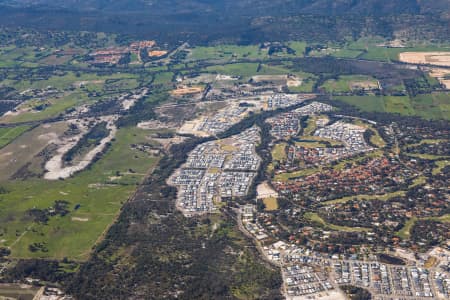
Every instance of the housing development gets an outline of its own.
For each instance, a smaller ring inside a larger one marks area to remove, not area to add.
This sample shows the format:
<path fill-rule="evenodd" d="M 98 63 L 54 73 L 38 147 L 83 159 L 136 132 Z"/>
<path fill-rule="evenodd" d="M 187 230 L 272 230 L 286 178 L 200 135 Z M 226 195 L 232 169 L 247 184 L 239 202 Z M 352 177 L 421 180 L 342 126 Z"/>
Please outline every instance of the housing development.
<path fill-rule="evenodd" d="M 187 161 L 169 180 L 174 185 L 178 187 L 177 206 L 186 216 L 190 216 L 200 213 L 211 212 L 217 209 L 217 204 L 228 199 L 246 196 L 249 188 L 252 183 L 260 164 L 261 160 L 255 152 L 256 145 L 260 140 L 258 127 L 253 127 L 237 135 L 221 140 L 203 143 L 196 147 L 189 155 Z"/>

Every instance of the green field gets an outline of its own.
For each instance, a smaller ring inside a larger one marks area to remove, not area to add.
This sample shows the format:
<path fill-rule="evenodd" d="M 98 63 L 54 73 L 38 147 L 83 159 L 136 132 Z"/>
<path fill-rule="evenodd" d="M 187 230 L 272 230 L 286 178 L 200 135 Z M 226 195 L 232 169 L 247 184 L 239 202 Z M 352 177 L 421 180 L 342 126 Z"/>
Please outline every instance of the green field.
<path fill-rule="evenodd" d="M 389 193 L 381 195 L 361 195 L 351 196 L 345 197 L 338 199 L 322 202 L 321 205 L 328 205 L 344 203 L 348 202 L 352 200 L 362 201 L 369 200 L 367 201 L 373 200 L 377 200 L 386 201 L 394 197 L 403 196 L 407 193 L 404 191 L 397 191 L 395 192 Z"/>
<path fill-rule="evenodd" d="M 364 51 L 362 50 L 354 49 L 342 48 L 344 49 L 340 49 L 333 53 L 332 52 L 332 56 L 340 58 L 356 58 L 364 53 Z"/>
<path fill-rule="evenodd" d="M 280 143 L 276 145 L 275 145 L 272 151 L 272 156 L 273 160 L 281 161 L 285 159 L 286 159 L 286 153 L 285 149 L 287 145 L 286 143 Z"/>
<path fill-rule="evenodd" d="M 307 78 L 303 80 L 301 85 L 296 87 L 288 87 L 288 90 L 293 93 L 309 93 L 313 92 L 314 87 L 316 80 L 312 78 Z"/>
<path fill-rule="evenodd" d="M 6 128 L 0 128 L 0 149 L 7 145 L 8 144 L 23 133 L 31 128 L 30 126 L 16 126 L 18 127 Z"/>
<path fill-rule="evenodd" d="M 56 117 L 60 114 L 65 112 L 68 109 L 88 102 L 88 96 L 84 93 L 80 92 L 70 94 L 65 97 L 61 98 L 55 98 L 46 100 L 47 107 L 40 111 L 33 110 L 20 113 L 21 114 L 15 115 L 3 116 L 0 120 L 0 122 L 9 123 L 17 123 L 35 121 L 44 120 L 49 118 Z M 27 106 L 34 107 L 37 103 L 31 102 L 26 104 Z"/>
<path fill-rule="evenodd" d="M 162 84 L 165 85 L 171 84 L 174 74 L 171 72 L 163 72 L 156 74 L 154 79 L 153 82 L 154 85 Z"/>
<path fill-rule="evenodd" d="M 13 87 L 20 91 L 28 89 L 44 89 L 50 86 L 57 89 L 62 90 L 70 89 L 75 83 L 84 82 L 97 81 L 95 82 L 104 81 L 108 79 L 120 79 L 137 78 L 137 76 L 133 74 L 121 73 L 116 73 L 108 75 L 98 75 L 95 73 L 83 73 L 65 72 L 62 74 L 57 76 L 55 75 L 47 79 L 41 80 L 35 80 L 31 81 L 25 80 L 17 80 L 10 83 Z"/>
<path fill-rule="evenodd" d="M 148 142 L 146 131 L 135 128 L 122 128 L 118 132 L 110 150 L 97 162 L 90 168 L 66 180 L 50 181 L 36 178 L 25 181 L 5 181 L 0 184 L 7 192 L 0 195 L 0 229 L 2 244 L 11 247 L 13 257 L 45 257 L 61 259 L 65 257 L 78 260 L 83 260 L 87 258 L 90 252 L 91 248 L 116 217 L 122 205 L 130 196 L 145 174 L 154 166 L 158 159 L 144 152 L 131 149 L 131 144 Z M 36 223 L 28 212 L 30 208 L 46 209 L 51 207 L 56 200 L 64 200 L 69 202 L 69 213 L 64 216 L 51 216 L 47 224 Z M 31 252 L 28 246 L 34 243 L 42 243 L 47 250 L 43 251 Z"/>
<path fill-rule="evenodd" d="M 268 57 L 267 51 L 260 50 L 258 45 L 245 46 L 229 45 L 220 45 L 213 47 L 196 47 L 192 49 L 188 59 L 197 61 L 200 60 L 206 60 L 210 59 L 221 60 L 242 59 L 242 58 L 253 59 L 260 59 Z"/>
<path fill-rule="evenodd" d="M 299 147 L 310 148 L 324 148 L 327 146 L 324 144 L 319 142 L 307 141 L 304 141 L 300 142 L 295 142 L 295 145 Z"/>
<path fill-rule="evenodd" d="M 286 181 L 302 176 L 306 176 L 314 174 L 320 171 L 320 169 L 318 168 L 309 168 L 311 169 L 306 169 L 294 172 L 278 174 L 275 176 L 274 181 L 286 182 Z"/>
<path fill-rule="evenodd" d="M 366 86 L 368 84 L 374 88 L 378 86 L 377 81 L 369 76 L 355 75 L 350 76 L 339 76 L 338 80 L 332 79 L 328 80 L 320 87 L 324 90 L 329 93 L 341 93 L 350 92 L 353 90 L 352 86 L 357 84 Z"/>
<path fill-rule="evenodd" d="M 450 160 L 441 160 L 443 161 L 439 161 L 435 162 L 436 166 L 433 170 L 432 173 L 434 175 L 436 175 L 442 172 L 442 171 L 445 167 L 450 165 Z"/>
<path fill-rule="evenodd" d="M 261 64 L 261 66 L 257 74 L 258 75 L 286 75 L 290 73 L 290 71 L 284 67 L 282 66 L 275 65 Z"/>
<path fill-rule="evenodd" d="M 307 126 L 304 128 L 303 132 L 303 136 L 312 136 L 317 127 L 316 123 L 317 121 L 320 117 L 315 115 L 311 115 L 313 116 L 308 116 L 307 122 Z"/>
<path fill-rule="evenodd" d="M 434 93 L 432 94 L 419 95 L 411 99 L 411 103 L 416 114 L 427 119 L 445 119 L 450 120 L 450 93 Z"/>
<path fill-rule="evenodd" d="M 327 228 L 338 231 L 353 232 L 367 232 L 371 230 L 369 228 L 357 227 L 355 227 L 341 226 L 328 223 L 324 220 L 316 213 L 307 212 L 304 215 L 305 218 L 320 224 L 326 228 Z"/>
<path fill-rule="evenodd" d="M 397 113 L 408 116 L 419 116 L 428 119 L 445 119 L 450 120 L 450 95 L 447 93 L 434 93 L 430 94 L 420 95 L 413 98 L 406 96 L 337 96 L 333 99 L 339 100 L 354 106 L 363 111 Z"/>
<path fill-rule="evenodd" d="M 306 49 L 307 44 L 306 42 L 298 41 L 294 41 L 287 43 L 287 45 L 296 52 L 296 56 L 303 56 L 303 55 L 305 51 L 305 47 Z"/>
<path fill-rule="evenodd" d="M 361 51 L 361 55 L 360 58 L 365 59 L 383 61 L 391 61 L 398 60 L 399 53 L 406 52 L 416 52 L 439 51 L 449 51 L 450 48 L 440 45 L 433 44 L 429 43 L 425 44 L 413 43 L 406 44 L 404 48 L 394 48 L 379 46 L 386 41 L 381 38 L 371 37 L 369 38 L 363 38 L 356 41 L 351 42 L 340 50 L 337 53 L 338 57 L 340 52 L 347 54 L 348 51 L 352 52 Z"/>
<path fill-rule="evenodd" d="M 208 67 L 205 69 L 207 72 L 235 76 L 239 76 L 248 77 L 256 75 L 258 75 L 257 70 L 258 64 L 256 63 L 235 63 L 233 64 L 217 65 Z"/>
<path fill-rule="evenodd" d="M 411 234 L 411 230 L 416 222 L 419 220 L 429 220 L 441 222 L 446 223 L 450 223 L 450 214 L 447 214 L 440 217 L 431 217 L 421 218 L 413 217 L 409 219 L 406 221 L 404 226 L 401 230 L 396 233 L 399 237 L 403 239 L 407 239 L 409 238 Z"/>

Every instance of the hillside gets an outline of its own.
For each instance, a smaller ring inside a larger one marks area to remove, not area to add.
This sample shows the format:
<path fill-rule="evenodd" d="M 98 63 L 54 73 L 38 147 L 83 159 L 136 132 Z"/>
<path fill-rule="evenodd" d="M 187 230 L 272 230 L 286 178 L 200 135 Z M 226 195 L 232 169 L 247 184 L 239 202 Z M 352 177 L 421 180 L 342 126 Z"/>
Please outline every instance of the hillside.
<path fill-rule="evenodd" d="M 397 38 L 400 31 L 402 38 L 418 40 L 439 40 L 444 41 L 450 39 L 448 20 L 450 13 L 450 5 L 448 0 L 425 1 L 421 0 L 246 0 L 242 1 L 224 0 L 164 0 L 160 1 L 142 0 L 126 0 L 120 1 L 102 0 L 0 0 L 0 25 L 12 27 L 19 25 L 36 29 L 51 30 L 59 29 L 116 32 L 140 38 L 154 38 L 170 43 L 186 40 L 193 44 L 209 44 L 217 42 L 256 43 L 263 41 L 278 41 L 297 39 L 315 42 L 338 41 L 370 35 L 378 35 L 390 39 Z"/>
<path fill-rule="evenodd" d="M 191 12 L 195 10 L 199 13 L 210 13 L 226 11 L 244 15 L 264 15 L 268 12 L 276 14 L 291 14 L 308 13 L 326 15 L 358 14 L 371 15 L 382 15 L 403 14 L 407 13 L 414 14 L 448 11 L 450 7 L 449 1 L 443 0 L 428 1 L 420 0 L 286 0 L 282 1 L 256 0 L 237 1 L 227 0 L 193 0 L 189 1 L 173 0 L 154 1 L 148 0 L 127 0 L 123 1 L 103 0 L 9 0 L 2 0 L 0 3 L 20 7 L 59 8 L 84 11 L 99 10 L 113 12 L 125 12 L 147 10 L 157 12 Z"/>

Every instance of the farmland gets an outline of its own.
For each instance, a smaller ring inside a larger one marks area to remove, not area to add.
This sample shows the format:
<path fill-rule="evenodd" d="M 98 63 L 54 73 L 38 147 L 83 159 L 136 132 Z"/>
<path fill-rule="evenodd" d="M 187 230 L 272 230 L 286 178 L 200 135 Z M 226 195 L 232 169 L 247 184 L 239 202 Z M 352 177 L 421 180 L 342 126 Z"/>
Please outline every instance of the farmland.
<path fill-rule="evenodd" d="M 415 115 L 423 117 L 427 119 L 440 119 L 444 118 L 449 119 L 449 107 L 448 100 L 450 96 L 445 92 L 443 93 L 438 93 L 419 95 L 415 97 L 403 96 L 336 96 L 335 99 L 342 101 L 355 106 L 363 111 L 380 112 L 397 113 L 403 115 L 410 116 Z"/>
<path fill-rule="evenodd" d="M 9 192 L 2 195 L 1 210 L 0 218 L 3 220 L 1 228 L 3 245 L 11 247 L 13 257 L 49 257 L 60 258 L 67 257 L 77 260 L 86 260 L 92 246 L 103 232 L 116 217 L 122 205 L 135 189 L 136 184 L 139 184 L 146 172 L 155 165 L 158 159 L 147 154 L 132 149 L 130 145 L 145 141 L 146 132 L 138 129 L 125 128 L 120 130 L 117 135 L 117 141 L 113 143 L 106 155 L 91 168 L 76 175 L 68 180 L 51 182 L 40 179 L 32 179 L 25 181 L 15 181 L 5 182 L 1 185 Z M 55 200 L 63 200 L 69 203 L 67 215 L 50 217 L 46 224 L 35 222 L 27 210 L 31 207 L 43 210 L 53 206 Z M 29 245 L 40 244 L 44 245 L 41 251 L 30 252 Z"/>

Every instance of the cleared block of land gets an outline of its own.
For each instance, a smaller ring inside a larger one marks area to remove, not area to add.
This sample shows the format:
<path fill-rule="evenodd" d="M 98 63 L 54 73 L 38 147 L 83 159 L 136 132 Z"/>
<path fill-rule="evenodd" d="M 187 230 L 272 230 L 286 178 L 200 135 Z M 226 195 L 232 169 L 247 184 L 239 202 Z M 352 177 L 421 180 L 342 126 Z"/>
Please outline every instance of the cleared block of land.
<path fill-rule="evenodd" d="M 203 92 L 204 88 L 202 87 L 196 86 L 194 87 L 187 87 L 179 88 L 175 90 L 171 91 L 171 94 L 175 96 L 180 96 L 192 94 L 195 94 Z"/>
<path fill-rule="evenodd" d="M 450 52 L 404 52 L 399 54 L 399 59 L 404 62 L 416 64 L 430 64 L 442 66 L 450 66 Z"/>

